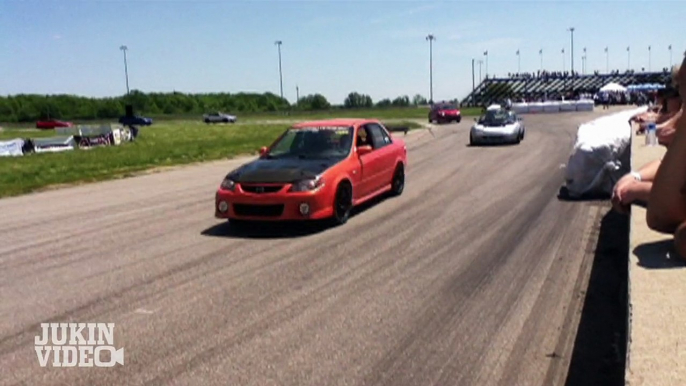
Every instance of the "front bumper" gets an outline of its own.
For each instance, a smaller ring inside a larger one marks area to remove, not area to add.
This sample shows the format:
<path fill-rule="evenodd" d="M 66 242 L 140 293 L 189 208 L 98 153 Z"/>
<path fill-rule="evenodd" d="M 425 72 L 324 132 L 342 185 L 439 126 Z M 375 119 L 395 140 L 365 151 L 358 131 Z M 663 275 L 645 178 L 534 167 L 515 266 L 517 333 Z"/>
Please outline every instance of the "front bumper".
<path fill-rule="evenodd" d="M 314 220 L 327 218 L 333 215 L 333 199 L 324 188 L 310 192 L 291 192 L 255 193 L 245 192 L 238 185 L 234 191 L 219 189 L 215 196 L 215 218 L 228 219 L 259 221 L 281 221 L 304 220 Z"/>
<path fill-rule="evenodd" d="M 512 132 L 492 132 L 476 131 L 472 131 L 471 135 L 474 142 L 485 143 L 494 143 L 511 142 L 515 142 L 519 137 L 519 132 L 516 131 Z"/>
<path fill-rule="evenodd" d="M 461 115 L 439 115 L 441 114 L 437 115 L 437 119 L 443 121 L 460 121 L 461 119 Z"/>

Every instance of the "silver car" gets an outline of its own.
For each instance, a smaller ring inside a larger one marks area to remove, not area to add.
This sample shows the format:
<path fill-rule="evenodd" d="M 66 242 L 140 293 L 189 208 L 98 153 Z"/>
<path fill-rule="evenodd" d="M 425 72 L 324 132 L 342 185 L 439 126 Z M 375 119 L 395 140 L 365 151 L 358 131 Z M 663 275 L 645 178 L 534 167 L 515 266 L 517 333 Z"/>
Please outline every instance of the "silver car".
<path fill-rule="evenodd" d="M 203 116 L 204 122 L 208 124 L 213 123 L 234 123 L 237 121 L 237 117 L 233 115 L 227 114 L 220 112 L 205 114 Z"/>
<path fill-rule="evenodd" d="M 479 119 L 475 119 L 475 123 L 470 130 L 470 145 L 497 143 L 518 143 L 525 138 L 525 127 L 520 117 L 510 110 L 500 108 L 486 111 Z"/>

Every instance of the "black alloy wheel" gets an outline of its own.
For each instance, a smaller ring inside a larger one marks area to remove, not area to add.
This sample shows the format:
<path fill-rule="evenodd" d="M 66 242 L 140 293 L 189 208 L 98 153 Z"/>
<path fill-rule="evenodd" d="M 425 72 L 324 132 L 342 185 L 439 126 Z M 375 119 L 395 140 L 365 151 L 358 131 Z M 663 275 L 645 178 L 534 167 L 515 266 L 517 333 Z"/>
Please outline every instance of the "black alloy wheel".
<path fill-rule="evenodd" d="M 405 185 L 405 179 L 404 168 L 402 164 L 399 164 L 396 168 L 393 177 L 392 181 L 391 196 L 397 196 L 401 195 L 404 189 Z"/>
<path fill-rule="evenodd" d="M 332 219 L 334 225 L 340 225 L 345 224 L 348 220 L 350 216 L 352 209 L 352 188 L 349 183 L 341 183 L 337 189 L 334 202 L 334 214 Z"/>

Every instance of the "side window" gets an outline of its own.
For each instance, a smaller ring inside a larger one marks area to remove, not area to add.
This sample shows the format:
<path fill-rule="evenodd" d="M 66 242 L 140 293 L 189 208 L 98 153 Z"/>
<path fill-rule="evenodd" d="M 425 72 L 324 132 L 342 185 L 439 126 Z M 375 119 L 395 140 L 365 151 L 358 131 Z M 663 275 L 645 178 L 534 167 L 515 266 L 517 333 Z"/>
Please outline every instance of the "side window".
<path fill-rule="evenodd" d="M 357 147 L 362 146 L 369 145 L 373 146 L 371 136 L 370 132 L 369 134 L 369 129 L 365 126 L 363 126 L 358 129 L 357 133 L 356 144 Z"/>
<path fill-rule="evenodd" d="M 390 137 L 385 131 L 382 127 L 376 124 L 368 124 L 367 126 L 371 135 L 373 146 L 376 149 L 386 146 L 391 143 Z"/>

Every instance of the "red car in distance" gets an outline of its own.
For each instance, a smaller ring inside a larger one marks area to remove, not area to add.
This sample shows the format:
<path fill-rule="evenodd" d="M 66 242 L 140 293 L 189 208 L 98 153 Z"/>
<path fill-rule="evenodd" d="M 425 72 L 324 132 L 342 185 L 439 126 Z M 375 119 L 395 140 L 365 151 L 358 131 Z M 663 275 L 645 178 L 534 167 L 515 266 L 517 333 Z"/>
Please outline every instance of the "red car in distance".
<path fill-rule="evenodd" d="M 380 121 L 367 119 L 334 119 L 300 123 L 288 128 L 271 146 L 261 148 L 259 158 L 241 166 L 226 175 L 215 195 L 215 217 L 238 223 L 242 220 L 277 221 L 282 220 L 328 220 L 334 225 L 344 224 L 349 218 L 352 208 L 382 194 L 400 195 L 404 189 L 407 158 L 407 147 L 402 139 L 393 137 Z"/>
<path fill-rule="evenodd" d="M 430 123 L 437 122 L 435 123 L 455 122 L 459 123 L 461 120 L 461 113 L 457 106 L 453 104 L 443 102 L 434 104 L 429 112 L 428 121 Z"/>
<path fill-rule="evenodd" d="M 74 123 L 62 121 L 54 119 L 48 119 L 46 120 L 41 120 L 36 122 L 36 128 L 41 129 L 53 129 L 57 127 L 72 127 Z"/>

